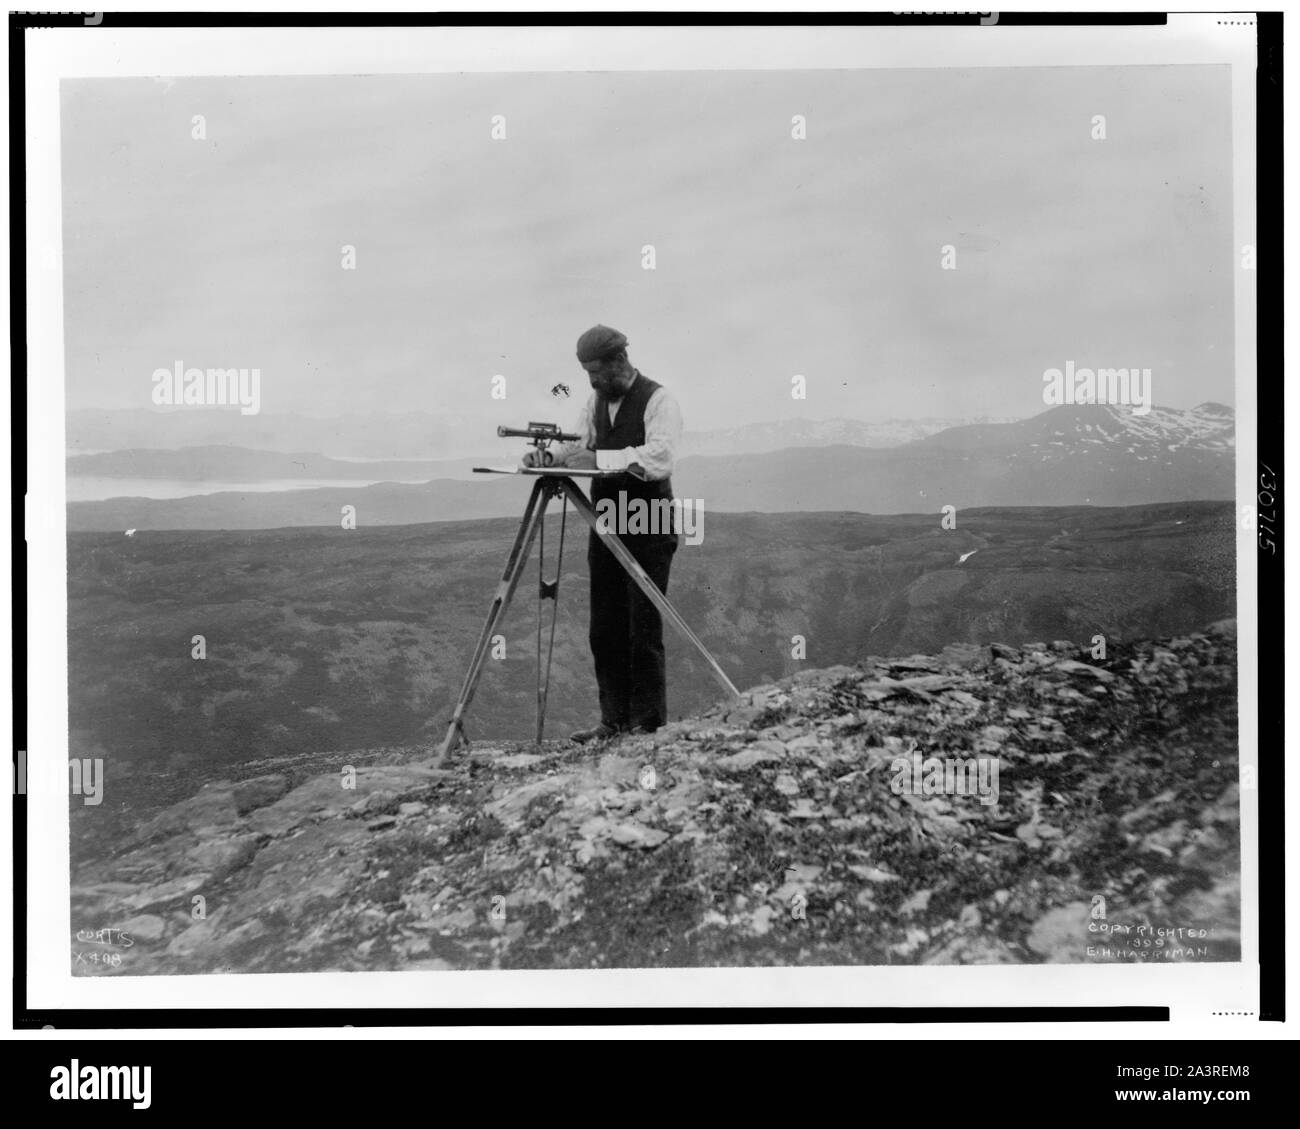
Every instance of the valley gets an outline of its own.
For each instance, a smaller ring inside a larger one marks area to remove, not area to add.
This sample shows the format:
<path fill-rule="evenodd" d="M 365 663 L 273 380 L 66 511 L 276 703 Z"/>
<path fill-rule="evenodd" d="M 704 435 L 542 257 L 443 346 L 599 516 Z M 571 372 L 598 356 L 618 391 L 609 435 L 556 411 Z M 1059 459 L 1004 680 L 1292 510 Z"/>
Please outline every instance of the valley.
<path fill-rule="evenodd" d="M 332 750 L 433 745 L 441 736 L 518 521 L 502 519 L 407 526 L 247 531 L 72 533 L 68 538 L 70 757 L 105 760 L 105 799 L 92 816 L 73 806 L 74 851 L 115 836 L 115 822 L 191 794 L 206 780 L 249 772 L 270 758 L 316 764 Z M 938 514 L 708 514 L 703 544 L 679 549 L 668 595 L 740 688 L 863 658 L 936 652 L 949 644 L 1069 640 L 1088 648 L 1099 634 L 1114 655 L 1134 639 L 1175 634 L 1235 613 L 1232 504 L 1190 502 L 1119 508 L 996 508 L 961 511 L 956 530 L 941 529 Z M 468 722 L 473 739 L 519 739 L 534 725 L 536 611 L 530 569 L 504 624 L 505 657 L 489 663 Z M 562 573 L 547 735 L 564 735 L 593 719 L 596 705 L 587 634 L 585 541 L 572 524 Z M 668 630 L 669 716 L 679 718 L 709 707 L 716 692 L 705 663 Z M 558 516 L 547 525 L 547 576 L 552 574 Z M 194 635 L 205 636 L 206 659 L 193 659 Z"/>

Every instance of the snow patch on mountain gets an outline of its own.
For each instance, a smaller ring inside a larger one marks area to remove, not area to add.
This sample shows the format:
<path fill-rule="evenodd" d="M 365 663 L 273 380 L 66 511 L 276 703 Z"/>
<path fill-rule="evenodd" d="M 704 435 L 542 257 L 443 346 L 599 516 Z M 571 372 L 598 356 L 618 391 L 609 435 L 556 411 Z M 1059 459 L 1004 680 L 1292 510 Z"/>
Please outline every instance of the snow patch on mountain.
<path fill-rule="evenodd" d="M 953 427 L 1017 422 L 1014 417 L 983 417 L 963 419 L 925 417 L 917 419 L 893 419 L 871 422 L 851 419 L 766 421 L 733 428 L 685 432 L 680 455 L 728 455 L 758 453 L 796 447 L 816 447 L 842 445 L 876 448 L 899 447 Z"/>

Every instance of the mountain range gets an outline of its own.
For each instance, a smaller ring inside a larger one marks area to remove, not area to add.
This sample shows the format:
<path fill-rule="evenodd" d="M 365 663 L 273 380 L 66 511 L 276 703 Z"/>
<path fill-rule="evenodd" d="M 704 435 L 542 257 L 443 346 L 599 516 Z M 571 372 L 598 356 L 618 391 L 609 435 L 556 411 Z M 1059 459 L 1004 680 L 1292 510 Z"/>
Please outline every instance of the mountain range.
<path fill-rule="evenodd" d="M 1210 402 L 1188 410 L 1154 408 L 1145 417 L 1115 406 L 1059 406 L 1014 422 L 969 424 L 941 430 L 895 447 L 795 446 L 778 451 L 684 456 L 673 474 L 676 496 L 702 500 L 706 512 L 809 512 L 912 513 L 979 506 L 1127 505 L 1234 497 L 1234 417 L 1230 408 Z M 242 529 L 338 525 L 343 505 L 354 506 L 358 523 L 385 525 L 511 516 L 521 513 L 528 485 L 519 479 L 471 482 L 442 477 L 420 484 L 391 483 L 272 492 L 233 491 L 173 499 L 122 498 L 68 504 L 69 530 L 178 529 Z"/>
<path fill-rule="evenodd" d="M 212 448 L 293 455 L 299 461 L 307 451 L 316 459 L 419 462 L 434 466 L 447 461 L 499 459 L 502 447 L 482 420 L 445 412 L 357 413 L 344 417 L 317 418 L 296 413 L 264 413 L 245 417 L 236 410 L 79 409 L 68 412 L 66 430 L 70 473 L 149 476 L 152 459 L 165 475 L 172 464 L 156 458 L 156 452 Z M 681 454 L 726 455 L 767 451 L 790 447 L 842 444 L 871 447 L 897 446 L 958 425 L 1008 421 L 1000 419 L 919 418 L 877 421 L 797 419 L 754 423 L 716 430 L 689 430 L 684 433 Z M 570 401 L 544 417 L 568 428 L 576 409 Z M 132 454 L 132 462 L 88 463 L 80 459 L 112 452 Z M 229 473 L 216 476 L 229 481 Z"/>
<path fill-rule="evenodd" d="M 212 484 L 251 483 L 271 484 L 316 479 L 406 483 L 443 478 L 473 480 L 472 467 L 501 462 L 503 450 L 485 450 L 477 456 L 454 459 L 403 459 L 354 456 L 333 457 L 306 450 L 255 449 L 226 442 L 183 446 L 126 447 L 69 454 L 65 463 L 69 478 L 130 479 L 136 482 L 122 487 L 121 496 L 130 496 L 131 488 L 148 479 L 164 479 L 174 483 L 195 483 L 195 493 L 213 493 Z M 968 423 L 1011 422 L 1007 420 L 963 420 L 930 419 L 871 422 L 852 420 L 765 422 L 714 431 L 686 431 L 678 456 L 705 455 L 721 456 L 774 451 L 784 448 L 841 445 L 876 448 L 894 447 Z"/>
<path fill-rule="evenodd" d="M 450 412 L 354 412 L 345 417 L 316 417 L 293 412 L 244 415 L 237 409 L 195 408 L 164 410 L 128 409 L 75 409 L 66 414 L 66 443 L 69 456 L 136 449 L 170 449 L 235 445 L 249 449 L 284 453 L 308 451 L 335 458 L 421 460 L 472 457 L 492 447 L 493 439 L 483 434 L 482 421 Z"/>
<path fill-rule="evenodd" d="M 871 448 L 897 447 L 954 427 L 1015 422 L 1011 417 L 964 420 L 929 417 L 872 422 L 848 419 L 771 421 L 750 424 L 733 428 L 684 433 L 680 455 L 723 456 L 769 452 L 790 448 L 842 445 Z"/>
<path fill-rule="evenodd" d="M 252 449 L 236 446 L 214 444 L 179 448 L 135 448 L 69 456 L 66 461 L 67 475 L 133 479 L 165 479 L 195 482 L 196 488 L 205 482 L 263 482 L 281 479 L 354 479 L 368 482 L 385 481 L 407 482 L 466 476 L 484 460 L 471 458 L 454 460 L 338 459 L 306 451 L 284 452 Z"/>

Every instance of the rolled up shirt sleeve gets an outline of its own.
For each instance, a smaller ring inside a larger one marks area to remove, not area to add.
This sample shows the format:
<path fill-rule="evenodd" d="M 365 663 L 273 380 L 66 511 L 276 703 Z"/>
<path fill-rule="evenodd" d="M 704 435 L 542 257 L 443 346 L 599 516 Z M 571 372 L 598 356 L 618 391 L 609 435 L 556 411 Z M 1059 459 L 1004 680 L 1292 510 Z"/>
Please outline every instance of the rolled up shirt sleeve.
<path fill-rule="evenodd" d="M 644 471 L 646 480 L 657 481 L 669 478 L 673 472 L 676 454 L 680 445 L 683 425 L 680 409 L 674 397 L 665 388 L 659 387 L 647 403 L 644 416 L 645 442 L 640 446 L 626 448 L 627 464 L 638 463 Z"/>

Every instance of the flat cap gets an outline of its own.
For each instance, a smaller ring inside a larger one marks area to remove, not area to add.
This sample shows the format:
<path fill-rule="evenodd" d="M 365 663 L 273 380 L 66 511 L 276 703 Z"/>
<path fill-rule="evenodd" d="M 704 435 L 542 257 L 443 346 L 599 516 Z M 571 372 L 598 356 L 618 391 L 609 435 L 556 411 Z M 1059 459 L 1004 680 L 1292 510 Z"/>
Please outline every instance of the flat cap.
<path fill-rule="evenodd" d="M 612 328 L 598 324 L 582 334 L 577 343 L 577 358 L 581 364 L 598 360 L 627 346 L 628 340 L 624 334 Z"/>

